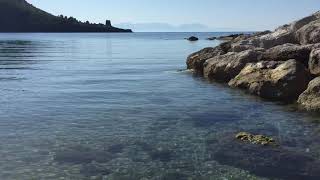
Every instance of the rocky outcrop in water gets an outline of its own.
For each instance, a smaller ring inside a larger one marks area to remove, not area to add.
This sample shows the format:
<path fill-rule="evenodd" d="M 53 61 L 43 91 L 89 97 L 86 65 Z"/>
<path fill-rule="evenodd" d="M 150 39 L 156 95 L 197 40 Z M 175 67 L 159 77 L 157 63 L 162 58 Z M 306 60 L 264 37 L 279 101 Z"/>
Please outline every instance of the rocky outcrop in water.
<path fill-rule="evenodd" d="M 245 143 L 249 143 L 258 145 L 262 145 L 266 146 L 270 145 L 275 146 L 277 145 L 274 139 L 270 137 L 263 135 L 254 135 L 250 133 L 244 132 L 239 132 L 235 137 L 236 139 L 241 141 Z"/>
<path fill-rule="evenodd" d="M 297 101 L 304 109 L 320 111 L 320 105 L 317 107 L 319 93 L 316 87 L 320 87 L 320 79 L 317 78 L 320 74 L 320 11 L 307 17 L 289 24 L 280 27 L 273 31 L 268 31 L 256 33 L 249 35 L 236 35 L 232 36 L 225 42 L 219 46 L 212 48 L 207 48 L 193 54 L 188 57 L 187 62 L 188 68 L 210 80 L 227 83 L 232 87 L 243 89 L 250 93 L 272 100 L 291 102 Z"/>
<path fill-rule="evenodd" d="M 192 36 L 186 39 L 189 41 L 198 41 L 200 39 L 194 36 Z"/>
<path fill-rule="evenodd" d="M 298 100 L 298 102 L 303 108 L 308 110 L 311 111 L 316 111 L 320 112 L 320 77 L 318 77 L 314 79 L 309 83 L 307 90 L 303 92 L 300 96 Z"/>
<path fill-rule="evenodd" d="M 264 61 L 256 63 L 248 64 L 238 75 L 228 83 L 232 87 L 236 87 L 247 90 L 249 92 L 267 99 L 278 100 L 289 102 L 297 99 L 302 92 L 307 88 L 308 83 L 310 79 L 309 73 L 303 64 L 295 60 L 290 60 L 286 61 Z"/>
<path fill-rule="evenodd" d="M 222 55 L 227 53 L 229 48 L 229 43 L 223 43 L 218 46 L 213 48 L 211 47 L 205 48 L 201 50 L 190 55 L 189 56 L 187 62 L 187 67 L 188 69 L 192 69 L 196 74 L 198 74 L 202 75 L 203 73 L 204 64 L 206 60 L 216 56 L 218 55 Z"/>
<path fill-rule="evenodd" d="M 247 50 L 238 53 L 232 52 L 228 52 L 227 54 L 214 56 L 213 58 L 207 60 L 204 64 L 204 76 L 209 79 L 214 79 L 218 81 L 227 82 L 239 74 L 240 71 L 244 68 L 246 64 L 251 62 L 255 62 L 259 60 L 262 54 L 262 52 L 254 50 Z"/>

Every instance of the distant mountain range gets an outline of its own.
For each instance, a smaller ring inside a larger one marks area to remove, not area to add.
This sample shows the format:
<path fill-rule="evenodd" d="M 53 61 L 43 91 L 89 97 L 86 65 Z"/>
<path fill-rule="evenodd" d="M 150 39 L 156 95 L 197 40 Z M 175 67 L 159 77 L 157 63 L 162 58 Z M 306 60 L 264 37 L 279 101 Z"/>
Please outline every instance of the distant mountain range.
<path fill-rule="evenodd" d="M 133 32 L 129 29 L 125 29 L 117 28 L 112 26 L 110 21 L 108 19 L 105 24 L 97 24 L 88 22 L 82 22 L 72 17 L 60 16 L 55 16 L 49 13 L 35 7 L 24 0 L 0 0 L 0 32 Z"/>
<path fill-rule="evenodd" d="M 129 28 L 136 32 L 237 32 L 248 31 L 245 29 L 225 28 L 214 28 L 206 26 L 206 25 L 194 23 L 192 24 L 173 25 L 166 23 L 133 23 L 127 22 L 129 23 L 124 23 L 116 24 L 117 27 L 125 28 Z"/>

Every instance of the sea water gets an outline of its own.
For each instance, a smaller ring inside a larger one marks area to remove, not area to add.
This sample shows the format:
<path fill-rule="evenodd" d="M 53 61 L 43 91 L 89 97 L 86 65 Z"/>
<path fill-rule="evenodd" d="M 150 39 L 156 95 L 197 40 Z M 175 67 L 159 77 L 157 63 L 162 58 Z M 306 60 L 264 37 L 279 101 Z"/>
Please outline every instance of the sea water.
<path fill-rule="evenodd" d="M 228 88 L 226 85 L 209 82 L 186 71 L 185 61 L 188 55 L 205 47 L 213 47 L 219 45 L 220 41 L 207 41 L 208 37 L 223 35 L 226 33 L 142 33 L 120 34 L 0 34 L 0 180 L 64 179 L 69 180 L 90 179 L 141 180 L 157 179 L 161 180 L 238 179 L 319 179 L 320 129 L 318 124 L 319 116 L 297 111 L 295 107 L 266 101 L 249 95 L 241 91 Z M 242 131 L 271 136 L 281 145 L 277 147 L 259 147 L 241 144 L 234 139 L 235 134 Z M 185 38 L 193 35 L 200 37 L 199 42 L 188 42 Z"/>

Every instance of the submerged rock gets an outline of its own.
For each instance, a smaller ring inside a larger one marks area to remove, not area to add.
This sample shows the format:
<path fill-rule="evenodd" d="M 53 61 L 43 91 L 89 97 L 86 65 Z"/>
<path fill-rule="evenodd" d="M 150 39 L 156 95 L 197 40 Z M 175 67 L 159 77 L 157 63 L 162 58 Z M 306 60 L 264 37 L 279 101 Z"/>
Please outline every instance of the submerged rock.
<path fill-rule="evenodd" d="M 236 122 L 241 120 L 242 116 L 239 114 L 235 112 L 233 113 L 228 112 L 230 111 L 224 111 L 220 109 L 218 110 L 214 110 L 208 113 L 197 113 L 193 114 L 190 116 L 193 124 L 196 127 L 207 127 L 214 126 L 218 124 L 224 123 L 228 124 L 232 122 Z"/>
<path fill-rule="evenodd" d="M 105 167 L 102 166 L 97 164 L 87 164 L 85 165 L 81 168 L 80 173 L 87 177 L 96 176 L 103 176 L 108 175 L 112 172 L 110 170 Z"/>
<path fill-rule="evenodd" d="M 267 145 L 276 145 L 275 140 L 273 138 L 262 135 L 255 135 L 245 132 L 242 132 L 238 133 L 235 137 L 235 138 L 244 142 L 247 142 L 252 144 Z"/>
<path fill-rule="evenodd" d="M 265 177 L 273 179 L 279 179 L 302 180 L 300 179 L 316 180 L 320 179 L 320 161 L 308 154 L 302 153 L 296 151 L 288 150 L 278 146 L 263 146 L 255 144 L 241 142 L 230 139 L 232 137 L 225 137 L 217 144 L 207 144 L 207 150 L 211 155 L 212 159 L 218 162 L 223 165 L 231 166 L 249 171 L 249 172 L 258 176 Z"/>
<path fill-rule="evenodd" d="M 108 147 L 108 152 L 109 152 L 113 154 L 122 153 L 125 148 L 125 145 L 123 144 L 113 144 L 115 145 L 110 145 L 112 146 Z"/>
<path fill-rule="evenodd" d="M 156 161 L 157 160 L 163 162 L 168 162 L 174 159 L 174 151 L 171 149 L 167 147 L 165 147 L 159 146 L 144 142 L 140 141 L 138 141 L 135 143 L 139 148 L 140 146 L 141 150 L 148 154 L 151 159 Z"/>
<path fill-rule="evenodd" d="M 148 152 L 150 156 L 153 160 L 159 160 L 163 162 L 168 162 L 172 160 L 173 158 L 173 152 L 171 150 L 162 148 L 158 148 L 154 149 L 152 151 Z"/>
<path fill-rule="evenodd" d="M 308 110 L 309 111 L 320 111 L 320 77 L 317 77 L 309 83 L 307 90 L 303 92 L 300 96 L 298 100 L 299 105 L 304 109 Z"/>
<path fill-rule="evenodd" d="M 102 150 L 97 150 L 80 146 L 74 146 L 76 147 L 72 147 L 56 151 L 54 156 L 54 160 L 61 163 L 83 164 L 85 164 L 90 163 L 95 161 L 96 162 L 104 163 L 109 161 L 112 159 L 112 155 L 109 153 Z"/>
<path fill-rule="evenodd" d="M 238 53 L 234 52 L 230 52 L 226 54 L 222 55 L 218 55 L 212 58 L 207 60 L 204 65 L 204 76 L 209 79 L 223 82 L 227 82 L 239 74 L 240 71 L 245 67 L 247 63 L 254 62 L 256 62 L 260 60 L 262 54 L 260 51 L 252 50 L 248 50 Z"/>
<path fill-rule="evenodd" d="M 176 172 L 172 171 L 174 172 L 169 172 L 162 175 L 159 179 L 160 180 L 188 180 L 191 178 L 187 177 L 189 176 L 180 172 Z"/>
<path fill-rule="evenodd" d="M 248 64 L 240 73 L 240 74 L 233 79 L 229 82 L 229 86 L 247 90 L 249 93 L 257 95 L 261 97 L 273 100 L 279 100 L 289 102 L 297 99 L 302 92 L 307 88 L 308 83 L 310 79 L 309 73 L 302 63 L 293 60 L 289 60 L 284 62 L 282 61 L 278 62 L 274 61 L 266 61 L 255 63 Z"/>
<path fill-rule="evenodd" d="M 187 40 L 192 41 L 198 41 L 200 39 L 194 36 L 190 36 L 192 37 L 187 38 Z"/>

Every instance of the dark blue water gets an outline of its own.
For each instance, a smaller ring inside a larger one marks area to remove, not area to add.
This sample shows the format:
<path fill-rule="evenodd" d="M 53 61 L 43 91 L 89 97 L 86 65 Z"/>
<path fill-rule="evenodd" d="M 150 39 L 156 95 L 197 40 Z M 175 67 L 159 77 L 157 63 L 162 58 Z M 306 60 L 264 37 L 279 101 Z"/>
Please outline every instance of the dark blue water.
<path fill-rule="evenodd" d="M 191 53 L 207 46 L 215 46 L 221 42 L 204 40 L 208 37 L 221 35 L 221 33 L 135 33 L 131 34 L 0 34 L 0 179 L 30 180 L 37 179 L 65 179 L 69 180 L 88 179 L 158 179 L 162 180 L 187 179 L 318 179 L 320 151 L 318 117 L 295 111 L 294 107 L 264 101 L 218 84 L 210 83 L 185 71 L 185 59 Z M 240 145 L 232 139 L 238 131 L 247 131 L 253 133 L 260 133 L 274 137 L 281 145 L 275 149 L 255 147 Z M 192 35 L 200 36 L 200 41 L 192 43 L 182 39 Z"/>

